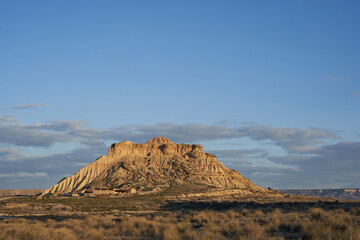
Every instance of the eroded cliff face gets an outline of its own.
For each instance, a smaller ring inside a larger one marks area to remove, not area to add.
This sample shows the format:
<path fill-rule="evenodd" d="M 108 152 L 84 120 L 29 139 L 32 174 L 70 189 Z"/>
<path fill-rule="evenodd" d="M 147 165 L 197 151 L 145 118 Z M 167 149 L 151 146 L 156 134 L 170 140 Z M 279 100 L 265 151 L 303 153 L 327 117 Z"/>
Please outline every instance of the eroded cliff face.
<path fill-rule="evenodd" d="M 215 155 L 205 153 L 200 145 L 176 144 L 165 138 L 161 137 L 150 139 L 146 144 L 139 144 L 128 141 L 113 144 L 110 148 L 107 156 L 102 156 L 73 175 L 61 181 L 46 191 L 45 193 L 60 194 L 87 188 L 102 187 L 112 188 L 119 187 L 133 187 L 139 190 L 164 189 L 172 185 L 189 184 L 203 184 L 215 187 L 226 188 L 237 188 L 244 189 L 255 192 L 264 192 L 264 189 L 254 184 L 234 170 L 230 170 L 225 167 L 217 160 Z"/>

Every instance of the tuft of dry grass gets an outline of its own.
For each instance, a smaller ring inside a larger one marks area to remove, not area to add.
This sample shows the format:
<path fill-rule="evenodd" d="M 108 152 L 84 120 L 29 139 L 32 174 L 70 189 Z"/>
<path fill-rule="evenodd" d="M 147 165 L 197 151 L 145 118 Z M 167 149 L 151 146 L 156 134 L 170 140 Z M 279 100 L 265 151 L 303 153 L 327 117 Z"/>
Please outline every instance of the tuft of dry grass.
<path fill-rule="evenodd" d="M 302 231 L 304 234 L 304 239 L 360 239 L 360 233 L 356 218 L 350 214 L 345 212 L 342 210 L 337 210 L 332 212 L 328 211 L 318 208 L 313 208 L 309 210 L 310 214 L 311 221 L 308 222 L 302 225 Z"/>

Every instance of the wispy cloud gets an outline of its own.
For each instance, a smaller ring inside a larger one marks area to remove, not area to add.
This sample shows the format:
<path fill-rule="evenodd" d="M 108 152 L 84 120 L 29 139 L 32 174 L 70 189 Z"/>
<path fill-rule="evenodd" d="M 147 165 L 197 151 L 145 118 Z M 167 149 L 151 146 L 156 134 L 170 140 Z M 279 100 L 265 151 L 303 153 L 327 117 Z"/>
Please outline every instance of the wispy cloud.
<path fill-rule="evenodd" d="M 8 114 L 0 116 L 0 122 L 19 122 L 19 121 L 18 119 L 14 119 L 14 117 L 18 116 L 16 115 L 11 114 Z"/>
<path fill-rule="evenodd" d="M 346 77 L 342 77 L 331 75 L 327 75 L 323 76 L 324 79 L 333 80 L 342 81 L 346 81 L 349 79 Z"/>
<path fill-rule="evenodd" d="M 221 161 L 229 167 L 239 170 L 241 174 L 251 178 L 254 182 L 263 186 L 270 186 L 274 188 L 342 188 L 351 185 L 355 187 L 359 187 L 360 175 L 360 142 L 349 142 L 341 141 L 337 143 L 325 145 L 319 147 L 311 154 L 290 154 L 278 156 L 273 156 L 267 153 L 266 149 L 234 150 L 226 150 L 214 151 L 220 161 Z"/>
<path fill-rule="evenodd" d="M 298 153 L 303 153 L 305 154 L 310 153 L 316 150 L 315 144 L 321 144 L 323 139 L 339 139 L 340 137 L 333 133 L 327 130 L 316 128 L 301 129 L 293 128 L 278 128 L 267 126 L 256 124 L 258 125 L 253 125 L 236 128 L 241 135 L 245 137 L 249 137 L 255 141 L 268 140 L 272 142 L 276 145 L 280 146 L 289 152 Z"/>
<path fill-rule="evenodd" d="M 20 172 L 16 173 L 12 173 L 0 174 L 0 178 L 15 178 L 39 178 L 48 177 L 48 174 L 45 172 L 36 172 L 32 173 L 26 172 Z"/>
<path fill-rule="evenodd" d="M 226 139 L 232 138 L 241 137 L 241 134 L 236 131 L 236 129 L 225 126 L 219 125 L 188 124 L 183 125 L 174 123 L 159 123 L 161 124 L 149 125 L 127 125 L 112 129 L 108 132 L 107 137 L 113 139 L 127 139 L 132 141 L 141 142 L 146 142 L 147 140 L 157 136 L 163 136 L 168 138 L 175 142 L 193 143 L 199 141 L 205 140 Z"/>
<path fill-rule="evenodd" d="M 52 121 L 47 123 L 33 124 L 12 123 L 4 122 L 0 124 L 0 143 L 11 144 L 11 145 L 29 147 L 42 147 L 47 148 L 58 142 L 78 142 L 82 144 L 90 146 L 103 144 L 103 141 L 107 139 L 105 136 L 108 131 L 86 128 L 84 122 L 76 121 Z"/>
<path fill-rule="evenodd" d="M 19 160 L 20 159 L 24 158 L 24 155 L 18 149 L 12 148 L 0 148 L 0 162 L 3 161 L 10 161 L 10 162 Z"/>
<path fill-rule="evenodd" d="M 262 169 L 268 169 L 269 172 L 273 169 L 286 169 L 294 171 L 298 170 L 297 166 L 290 163 L 284 163 L 272 161 L 269 157 L 270 157 L 268 153 L 265 149 L 251 149 L 247 150 L 241 149 L 235 149 L 231 150 L 221 150 L 211 151 L 211 153 L 215 153 L 219 160 L 221 160 L 225 165 L 225 163 L 230 166 L 243 168 L 243 167 L 247 168 L 251 167 L 256 168 L 261 166 Z"/>
<path fill-rule="evenodd" d="M 291 128 L 277 128 L 258 124 L 235 127 L 230 127 L 222 125 L 187 124 L 163 123 L 152 125 L 126 125 L 111 129 L 100 129 L 88 128 L 84 122 L 74 121 L 53 121 L 43 124 L 38 124 L 4 123 L 0 125 L 0 142 L 20 146 L 49 147 L 58 142 L 79 142 L 88 146 L 100 145 L 109 140 L 118 141 L 128 140 L 136 142 L 145 142 L 150 139 L 157 136 L 163 136 L 168 138 L 175 142 L 194 143 L 201 141 L 240 138 L 248 137 L 256 141 L 267 140 L 274 144 L 283 148 L 289 152 L 303 153 L 307 153 L 315 151 L 314 145 L 321 144 L 323 139 L 337 139 L 340 137 L 327 130 L 316 128 L 303 129 Z"/>
<path fill-rule="evenodd" d="M 160 123 L 162 124 L 150 125 L 130 125 L 117 128 L 108 132 L 107 137 L 114 139 L 128 139 L 128 140 L 144 142 L 155 136 L 164 136 L 176 142 L 194 143 L 198 141 L 224 139 L 239 138 L 248 137 L 256 141 L 268 140 L 276 145 L 280 146 L 290 152 L 307 153 L 316 150 L 313 145 L 322 143 L 322 139 L 337 139 L 340 137 L 327 130 L 316 128 L 303 129 L 291 128 L 277 128 L 258 124 L 241 126 L 242 127 L 231 127 L 219 125 L 211 125 L 189 124 L 182 125 L 173 123 Z"/>
<path fill-rule="evenodd" d="M 43 103 L 29 103 L 31 104 L 26 104 L 11 106 L 5 106 L 5 108 L 14 109 L 28 109 L 33 108 L 46 107 L 50 105 Z"/>
<path fill-rule="evenodd" d="M 354 91 L 350 93 L 347 95 L 354 97 L 360 96 L 360 91 Z"/>
<path fill-rule="evenodd" d="M 302 184 L 298 187 L 315 188 L 323 188 L 330 187 L 334 188 L 339 187 L 344 187 L 355 183 L 356 187 L 359 187 L 360 177 L 359 173 L 360 171 L 360 142 L 338 142 L 338 143 L 322 146 L 316 151 L 314 155 L 308 156 L 301 156 L 291 155 L 279 157 L 270 157 L 270 160 L 283 163 L 290 163 L 292 162 L 298 166 L 300 170 L 298 173 L 284 173 L 284 179 L 294 182 L 288 185 L 293 188 L 295 184 Z M 278 180 L 277 185 L 281 185 L 286 186 L 287 183 L 282 183 Z"/>
<path fill-rule="evenodd" d="M 10 144 L 17 146 L 24 146 L 45 147 L 49 147 L 56 142 L 63 142 L 69 140 L 69 136 L 63 133 L 50 132 L 46 131 L 41 131 L 34 129 L 27 129 L 25 125 L 19 124 L 11 124 L 3 126 L 0 125 L 0 143 Z"/>

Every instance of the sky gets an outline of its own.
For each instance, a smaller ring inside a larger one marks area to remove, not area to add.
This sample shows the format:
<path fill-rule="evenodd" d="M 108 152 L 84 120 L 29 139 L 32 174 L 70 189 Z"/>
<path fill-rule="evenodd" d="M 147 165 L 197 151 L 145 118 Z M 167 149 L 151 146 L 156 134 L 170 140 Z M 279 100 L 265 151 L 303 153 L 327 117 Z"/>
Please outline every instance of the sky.
<path fill-rule="evenodd" d="M 201 144 L 207 152 L 214 154 L 227 167 L 238 171 L 258 185 L 275 189 L 348 188 L 360 188 L 360 27 L 360 1 L 303 0 L 275 1 L 157 1 L 84 1 L 0 1 L 0 189 L 48 188 L 64 177 L 71 175 L 101 155 L 106 155 L 111 144 L 125 140 L 142 143 L 156 136 L 164 136 L 177 143 Z"/>

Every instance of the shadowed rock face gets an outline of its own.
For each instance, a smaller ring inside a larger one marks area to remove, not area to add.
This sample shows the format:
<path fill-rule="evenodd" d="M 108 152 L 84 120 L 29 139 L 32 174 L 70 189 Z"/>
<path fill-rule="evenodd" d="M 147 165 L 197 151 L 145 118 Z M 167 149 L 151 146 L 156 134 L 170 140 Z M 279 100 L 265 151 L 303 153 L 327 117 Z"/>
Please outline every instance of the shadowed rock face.
<path fill-rule="evenodd" d="M 164 189 L 173 185 L 190 184 L 202 184 L 214 187 L 225 188 L 240 188 L 248 191 L 259 192 L 264 192 L 264 189 L 254 184 L 234 170 L 230 170 L 225 167 L 217 160 L 215 155 L 205 153 L 200 145 L 176 144 L 163 137 L 156 137 L 143 144 L 139 144 L 128 141 L 113 144 L 110 148 L 107 156 L 102 156 L 73 175 L 61 181 L 46 191 L 45 193 L 60 194 L 67 192 L 73 192 L 84 188 L 105 187 L 109 188 L 122 187 L 133 187 L 139 190 L 160 189 Z"/>

